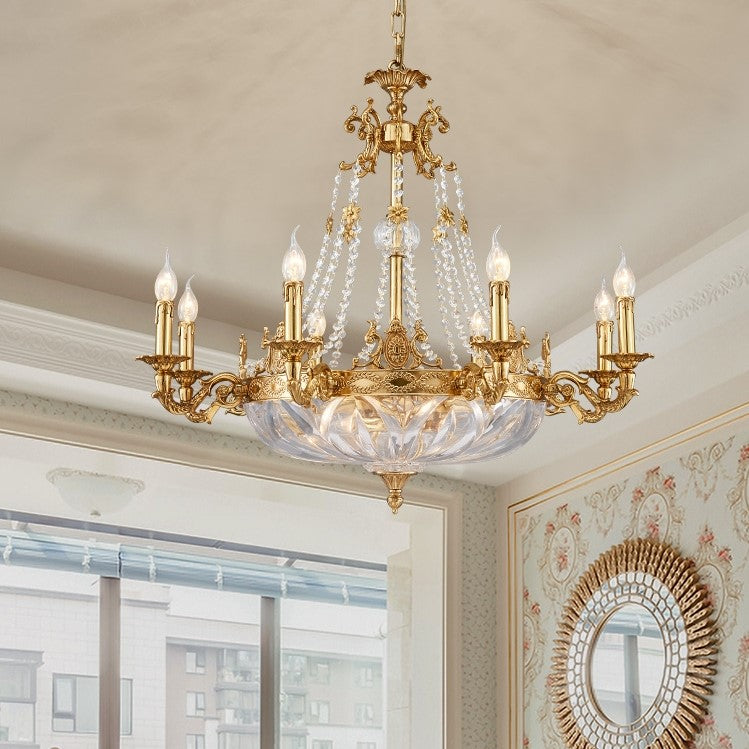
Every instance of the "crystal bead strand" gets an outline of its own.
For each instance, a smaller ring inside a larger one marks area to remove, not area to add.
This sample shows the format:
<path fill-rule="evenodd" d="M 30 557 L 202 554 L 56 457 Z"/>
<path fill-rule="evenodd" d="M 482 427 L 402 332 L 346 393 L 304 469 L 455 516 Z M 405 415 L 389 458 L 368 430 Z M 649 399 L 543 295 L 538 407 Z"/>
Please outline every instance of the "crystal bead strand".
<path fill-rule="evenodd" d="M 421 320 L 420 308 L 416 283 L 414 256 L 414 248 L 406 250 L 404 261 L 406 286 L 405 302 L 406 300 L 406 321 L 413 331 L 416 320 Z M 417 344 L 427 359 L 432 361 L 437 357 L 429 342 L 417 342 Z"/>
<path fill-rule="evenodd" d="M 386 302 L 386 297 L 389 278 L 389 259 L 390 249 L 386 247 L 382 249 L 382 256 L 380 266 L 380 271 L 375 309 L 373 320 L 379 330 Z M 359 353 L 358 358 L 363 361 L 369 358 L 376 344 L 365 344 Z"/>
<path fill-rule="evenodd" d="M 309 317 L 307 314 L 311 303 L 313 312 L 321 311 L 322 307 L 319 303 L 319 295 L 318 284 L 329 251 L 331 236 L 331 232 L 327 232 L 327 226 L 323 238 L 321 249 L 310 282 L 307 292 L 304 296 L 303 303 L 303 313 L 305 330 L 309 333 L 308 326 Z M 340 170 L 335 175 L 329 215 L 331 219 L 335 216 L 340 185 L 342 174 Z M 314 298 L 317 291 L 318 297 Z"/>
<path fill-rule="evenodd" d="M 312 311 L 313 313 L 324 310 L 331 291 L 332 285 L 337 269 L 344 243 L 345 226 L 342 218 L 337 227 L 336 235 L 330 256 L 330 260 L 326 269 L 320 289 L 318 298 Z M 357 202 L 359 191 L 360 172 L 358 164 L 354 169 L 350 183 L 349 190 L 349 203 Z M 329 342 L 322 352 L 325 353 L 329 350 Z"/>
<path fill-rule="evenodd" d="M 442 326 L 446 337 L 450 358 L 455 369 L 459 368 L 459 362 L 453 339 L 453 335 L 449 321 L 447 299 L 446 301 L 445 270 L 442 263 L 441 242 L 434 236 L 432 246 L 432 250 L 438 295 Z M 440 205 L 440 197 L 438 181 L 434 179 L 435 201 L 435 212 L 438 219 L 439 217 Z"/>
<path fill-rule="evenodd" d="M 353 237 L 348 244 L 348 252 L 346 274 L 338 312 L 333 329 L 323 353 L 327 352 L 332 350 L 330 365 L 336 366 L 340 360 L 342 344 L 346 334 L 345 327 L 352 291 L 353 284 L 356 276 L 357 263 L 359 254 L 360 236 L 362 230 L 359 217 L 351 228 Z M 349 204 L 357 203 L 358 199 L 360 175 L 360 168 L 357 163 L 354 169 L 355 174 L 352 180 L 349 195 Z"/>
<path fill-rule="evenodd" d="M 462 284 L 458 272 L 452 245 L 447 236 L 447 232 L 443 231 L 444 235 L 440 241 L 442 247 L 443 265 L 446 271 L 445 275 L 450 307 L 452 313 L 454 325 L 458 340 L 462 343 L 469 357 L 472 352 L 467 333 L 464 327 L 464 321 L 470 319 L 471 313 L 466 302 Z M 446 170 L 440 167 L 441 207 L 448 207 L 446 180 Z"/>
<path fill-rule="evenodd" d="M 454 230 L 460 251 L 461 262 L 474 309 L 481 313 L 484 319 L 488 319 L 489 312 L 485 294 L 479 278 L 474 251 L 473 251 L 470 233 L 459 231 L 456 225 Z M 457 206 L 462 218 L 465 214 L 464 193 L 462 186 L 462 180 L 456 168 L 454 175 L 455 190 Z"/>

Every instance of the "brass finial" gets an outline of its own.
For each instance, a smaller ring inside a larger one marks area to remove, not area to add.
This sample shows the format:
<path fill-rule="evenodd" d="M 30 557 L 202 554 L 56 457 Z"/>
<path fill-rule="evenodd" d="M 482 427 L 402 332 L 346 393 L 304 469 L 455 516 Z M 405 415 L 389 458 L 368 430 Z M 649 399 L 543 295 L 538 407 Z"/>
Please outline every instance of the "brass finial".
<path fill-rule="evenodd" d="M 403 504 L 403 497 L 402 492 L 405 484 L 411 476 L 415 475 L 415 472 L 380 472 L 376 473 L 381 477 L 388 489 L 388 495 L 387 502 L 393 513 L 396 514 Z"/>

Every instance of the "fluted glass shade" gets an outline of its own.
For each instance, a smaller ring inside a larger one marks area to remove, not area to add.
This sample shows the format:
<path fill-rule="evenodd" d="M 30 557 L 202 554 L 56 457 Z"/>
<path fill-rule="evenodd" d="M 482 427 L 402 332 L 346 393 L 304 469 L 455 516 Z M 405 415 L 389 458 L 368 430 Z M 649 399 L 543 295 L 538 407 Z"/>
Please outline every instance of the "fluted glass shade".
<path fill-rule="evenodd" d="M 289 400 L 275 400 L 251 403 L 246 406 L 246 413 L 259 438 L 272 449 L 303 459 L 318 462 L 357 463 L 372 471 L 417 472 L 431 465 L 481 460 L 507 453 L 525 444 L 535 433 L 541 424 L 545 410 L 544 401 L 505 398 L 494 406 L 486 406 L 483 402 L 450 396 L 390 395 L 383 396 L 348 395 L 317 403 L 311 408 L 302 407 Z"/>

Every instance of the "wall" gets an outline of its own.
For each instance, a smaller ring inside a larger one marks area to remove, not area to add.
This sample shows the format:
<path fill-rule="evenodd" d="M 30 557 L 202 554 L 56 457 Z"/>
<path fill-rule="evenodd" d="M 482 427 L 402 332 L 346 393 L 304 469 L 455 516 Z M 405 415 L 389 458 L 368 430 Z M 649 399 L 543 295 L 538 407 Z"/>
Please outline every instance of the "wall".
<path fill-rule="evenodd" d="M 421 474 L 409 483 L 409 496 L 414 502 L 443 509 L 446 517 L 445 548 L 446 601 L 444 614 L 446 631 L 445 664 L 445 710 L 447 717 L 446 746 L 450 749 L 488 749 L 497 745 L 497 681 L 496 677 L 497 569 L 496 503 L 492 487 Z M 285 481 L 373 497 L 382 497 L 382 482 L 356 468 L 318 466 L 298 461 L 285 461 L 282 469 L 278 457 L 255 441 L 229 436 L 209 427 L 194 428 L 163 421 L 0 389 L 1 431 L 149 457 L 237 474 L 276 478 L 283 472 Z"/>
<path fill-rule="evenodd" d="M 728 424 L 708 429 L 666 448 L 661 446 L 630 462 L 510 507 L 509 518 L 514 584 L 510 586 L 511 634 L 518 656 L 511 678 L 511 700 L 519 717 L 509 746 L 536 749 L 556 749 L 562 746 L 546 686 L 558 618 L 581 573 L 606 549 L 630 537 L 648 537 L 668 542 L 696 560 L 700 574 L 713 599 L 721 641 L 715 690 L 710 706 L 710 714 L 695 744 L 698 749 L 747 749 L 749 745 L 749 491 L 749 416 L 744 415 Z"/>

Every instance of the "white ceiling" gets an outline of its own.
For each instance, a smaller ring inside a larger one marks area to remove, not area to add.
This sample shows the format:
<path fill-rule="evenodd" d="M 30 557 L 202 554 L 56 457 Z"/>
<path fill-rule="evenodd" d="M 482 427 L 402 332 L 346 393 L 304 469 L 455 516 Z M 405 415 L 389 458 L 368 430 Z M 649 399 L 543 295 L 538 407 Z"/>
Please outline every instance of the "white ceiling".
<path fill-rule="evenodd" d="M 389 1 L 252 2 L 248 0 L 66 0 L 3 0 L 0 15 L 0 266 L 141 301 L 149 301 L 164 246 L 169 246 L 181 280 L 194 271 L 202 316 L 256 330 L 280 318 L 279 261 L 295 223 L 310 260 L 321 237 L 335 164 L 354 155 L 359 142 L 340 127 L 350 105 L 379 94 L 361 87 L 363 73 L 390 60 Z M 501 221 L 513 261 L 513 311 L 537 340 L 546 328 L 556 332 L 588 312 L 600 273 L 613 271 L 618 243 L 623 243 L 640 278 L 749 209 L 749 85 L 749 5 L 743 0 L 586 1 L 506 0 L 482 3 L 411 0 L 406 61 L 433 75 L 428 91 L 413 93 L 410 114 L 416 117 L 428 95 L 435 96 L 453 125 L 449 135 L 435 137 L 434 148 L 461 164 L 476 248 L 486 248 L 492 226 Z M 362 330 L 371 308 L 376 253 L 368 241 L 363 252 L 362 303 L 355 306 L 354 321 Z M 365 179 L 365 236 L 385 209 L 386 179 L 380 174 Z M 411 176 L 408 197 L 424 235 L 429 235 L 431 184 Z M 424 246 L 421 277 L 423 290 L 432 279 Z M 146 331 L 151 315 L 122 322 Z M 435 304 L 425 316 L 437 337 Z"/>
<path fill-rule="evenodd" d="M 280 319 L 280 259 L 296 222 L 311 265 L 319 243 L 336 164 L 355 155 L 359 142 L 340 127 L 352 104 L 380 94 L 361 87 L 363 73 L 390 60 L 389 1 L 265 3 L 234 0 L 66 0 L 3 0 L 0 8 L 0 386 L 172 420 L 144 395 L 150 376 L 131 360 L 151 343 L 131 331 L 152 333 L 152 281 L 168 244 L 181 281 L 194 271 L 201 308 L 198 347 L 232 352 L 240 327 L 256 331 Z M 416 118 L 427 96 L 435 96 L 453 125 L 450 134 L 435 136 L 434 149 L 458 161 L 462 170 L 475 246 L 484 253 L 492 227 L 501 221 L 513 262 L 513 316 L 536 338 L 551 329 L 555 368 L 573 367 L 593 350 L 591 303 L 601 272 L 612 272 L 622 243 L 638 276 L 638 323 L 651 334 L 643 344 L 659 356 L 639 377 L 642 394 L 623 414 L 579 431 L 571 418 L 550 419 L 530 445 L 504 461 L 447 469 L 448 475 L 501 484 L 555 465 L 583 470 L 606 450 L 618 454 L 646 439 L 654 440 L 745 398 L 749 340 L 742 333 L 749 307 L 749 148 L 745 147 L 749 123 L 749 4 L 744 0 L 666 0 L 651 2 L 508 0 L 483 4 L 410 1 L 406 61 L 433 75 L 429 90 L 413 92 L 409 114 Z M 353 351 L 373 305 L 376 258 L 372 243 L 364 242 L 360 286 L 346 347 Z M 430 236 L 432 185 L 410 173 L 407 197 L 424 236 Z M 385 209 L 387 180 L 380 172 L 363 183 L 365 237 Z M 423 245 L 419 267 L 427 327 L 439 339 L 427 245 Z M 102 329 L 55 316 L 35 318 L 22 308 L 3 309 L 2 300 L 114 326 Z M 234 366 L 215 351 L 199 350 L 202 365 Z M 213 428 L 244 434 L 244 425 L 226 418 Z M 696 357 L 722 363 L 720 367 L 695 366 Z"/>

